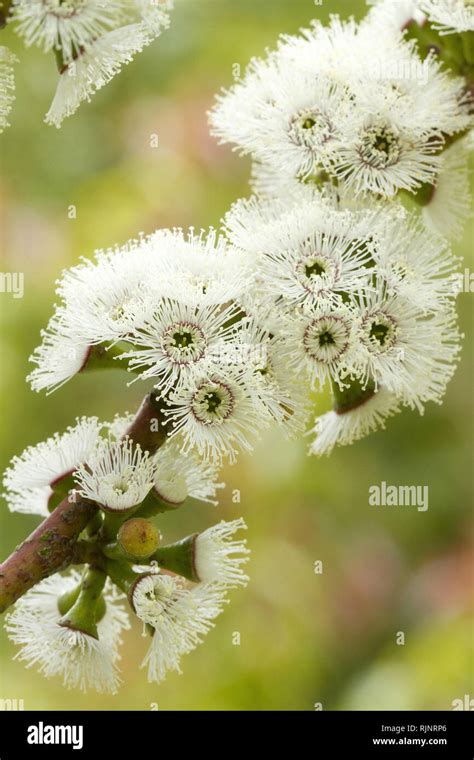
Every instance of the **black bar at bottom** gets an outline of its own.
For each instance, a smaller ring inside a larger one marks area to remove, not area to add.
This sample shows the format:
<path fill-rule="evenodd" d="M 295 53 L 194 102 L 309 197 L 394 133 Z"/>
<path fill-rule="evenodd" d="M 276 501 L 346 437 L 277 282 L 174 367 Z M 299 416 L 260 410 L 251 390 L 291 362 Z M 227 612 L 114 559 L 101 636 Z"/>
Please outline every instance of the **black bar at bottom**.
<path fill-rule="evenodd" d="M 472 712 L 440 711 L 286 712 L 282 711 L 150 712 L 82 712 L 74 711 L 54 712 L 13 712 L 0 712 L 0 760 L 16 760 L 21 757 L 94 757 L 102 752 L 111 757 L 159 757 L 175 743 L 180 756 L 191 750 L 213 754 L 225 754 L 231 749 L 245 753 L 263 744 L 266 756 L 274 746 L 281 751 L 306 747 L 314 757 L 326 758 L 346 751 L 348 757 L 358 754 L 364 757 L 452 758 L 456 760 L 471 760 L 474 756 Z"/>

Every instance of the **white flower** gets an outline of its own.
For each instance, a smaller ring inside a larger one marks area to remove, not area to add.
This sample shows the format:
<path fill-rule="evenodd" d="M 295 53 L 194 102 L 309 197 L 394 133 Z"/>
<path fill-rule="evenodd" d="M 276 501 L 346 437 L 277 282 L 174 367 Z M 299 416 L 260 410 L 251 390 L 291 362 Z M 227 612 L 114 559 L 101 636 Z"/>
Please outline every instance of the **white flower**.
<path fill-rule="evenodd" d="M 385 196 L 392 196 L 400 189 L 415 190 L 424 182 L 433 182 L 441 165 L 441 158 L 435 154 L 439 151 L 440 143 L 438 138 L 429 135 L 414 135 L 404 129 L 402 121 L 397 122 L 395 114 L 388 112 L 375 118 L 360 115 L 357 123 L 349 125 L 341 138 L 340 143 L 331 155 L 331 171 L 348 187 L 358 193 L 369 191 Z"/>
<path fill-rule="evenodd" d="M 127 437 L 117 442 L 110 438 L 98 441 L 86 464 L 78 467 L 74 474 L 78 492 L 81 497 L 97 502 L 104 510 L 115 512 L 126 511 L 141 503 L 153 486 L 154 480 L 154 463 L 148 452 L 143 450 Z"/>
<path fill-rule="evenodd" d="M 29 360 L 38 366 L 27 376 L 33 390 L 38 391 L 45 389 L 50 393 L 59 388 L 85 367 L 91 351 L 90 343 L 82 340 L 77 336 L 68 319 L 68 314 L 62 309 L 58 309 L 50 320 L 46 329 L 41 331 L 42 342 L 35 350 Z"/>
<path fill-rule="evenodd" d="M 227 601 L 225 597 L 225 587 L 214 583 L 199 584 L 190 589 L 186 588 L 181 579 L 175 577 L 158 574 L 147 574 L 137 581 L 133 589 L 132 602 L 135 611 L 139 618 L 154 628 L 153 639 L 142 665 L 148 669 L 148 681 L 160 683 L 170 669 L 181 673 L 180 664 L 181 657 L 194 649 L 214 625 L 213 621 L 222 611 Z"/>
<path fill-rule="evenodd" d="M 356 292 L 368 279 L 368 266 L 371 262 L 371 242 L 374 232 L 374 221 L 372 216 L 354 214 L 336 211 L 315 198 L 302 196 L 299 201 L 292 204 L 276 201 L 261 204 L 255 199 L 236 202 L 224 219 L 231 242 L 257 256 L 257 272 L 262 281 L 261 295 L 263 299 L 278 299 L 282 297 L 290 305 L 306 304 L 314 305 L 324 298 L 339 303 L 341 292 Z"/>
<path fill-rule="evenodd" d="M 201 582 L 217 582 L 228 587 L 243 586 L 247 585 L 249 578 L 243 571 L 242 567 L 249 559 L 250 550 L 246 546 L 246 540 L 230 540 L 238 530 L 247 529 L 245 521 L 241 518 L 230 522 L 222 521 L 196 536 L 194 547 L 194 565 L 197 575 Z"/>
<path fill-rule="evenodd" d="M 80 575 L 74 571 L 66 576 L 55 575 L 44 580 L 28 592 L 17 602 L 13 611 L 7 616 L 6 629 L 11 640 L 22 647 L 16 658 L 26 663 L 27 667 L 37 666 L 39 672 L 48 677 L 62 676 L 64 686 L 71 688 L 80 688 L 83 692 L 91 688 L 100 692 L 116 692 L 120 681 L 116 665 L 120 658 L 121 632 L 129 627 L 128 615 L 122 604 L 124 598 L 111 584 L 107 586 L 104 596 L 106 604 L 106 613 L 97 624 L 99 638 L 58 625 L 62 616 L 58 608 L 58 599 L 76 588 L 80 581 Z"/>
<path fill-rule="evenodd" d="M 267 60 L 253 60 L 244 78 L 228 92 L 221 95 L 210 117 L 215 134 L 253 156 L 258 161 L 283 175 L 313 180 L 324 170 L 332 177 L 359 193 L 368 192 L 391 196 L 401 189 L 413 190 L 435 177 L 444 135 L 462 131 L 472 124 L 463 78 L 449 76 L 432 55 L 421 62 L 412 43 L 407 43 L 396 29 L 388 28 L 383 32 L 378 24 L 365 23 L 358 26 L 352 21 L 344 24 L 334 17 L 327 28 L 316 22 L 300 35 L 283 37 L 276 52 L 268 54 Z"/>
<path fill-rule="evenodd" d="M 76 425 L 67 429 L 62 435 L 56 434 L 45 441 L 29 447 L 19 456 L 14 457 L 10 466 L 5 472 L 3 484 L 7 491 L 4 495 L 11 511 L 48 516 L 48 506 L 50 498 L 54 492 L 55 485 L 72 473 L 77 467 L 85 462 L 97 443 L 101 426 L 96 417 L 83 417 L 78 419 Z"/>
<path fill-rule="evenodd" d="M 142 326 L 130 332 L 128 339 L 135 347 L 123 355 L 133 368 L 147 368 L 139 374 L 142 379 L 152 378 L 160 394 L 165 395 L 172 389 L 177 390 L 189 384 L 195 376 L 219 366 L 220 351 L 225 349 L 225 341 L 230 339 L 235 329 L 228 325 L 239 316 L 239 310 L 234 306 L 223 307 L 217 306 L 191 306 L 169 298 L 165 298 L 156 304 L 151 315 L 146 318 Z"/>
<path fill-rule="evenodd" d="M 437 235 L 433 234 L 421 224 L 417 216 L 405 213 L 401 216 L 385 213 L 383 223 L 377 230 L 377 243 L 373 248 L 373 254 L 377 275 L 385 281 L 390 292 L 396 292 L 412 303 L 419 310 L 435 312 L 441 308 L 452 305 L 452 298 L 457 292 L 456 285 L 459 281 L 459 259 L 453 255 L 448 244 Z"/>
<path fill-rule="evenodd" d="M 308 55 L 299 55 L 299 48 L 307 46 L 312 33 L 304 31 L 302 37 L 284 37 L 277 53 L 270 53 L 265 60 L 252 59 L 244 77 L 228 91 L 219 96 L 210 117 L 212 131 L 223 141 L 231 142 L 244 152 L 249 152 L 256 158 L 270 162 L 291 173 L 306 173 L 320 161 L 320 156 L 337 125 L 337 113 L 349 105 L 344 77 L 338 75 L 342 63 L 344 67 L 354 48 L 357 30 L 353 21 L 343 25 L 335 17 L 328 29 L 314 23 L 314 34 L 318 38 Z"/>
<path fill-rule="evenodd" d="M 449 34 L 453 33 L 474 31 L 474 4 L 472 0 L 419 0 L 421 9 L 428 16 L 430 21 L 436 29 L 440 30 L 440 34 Z"/>
<path fill-rule="evenodd" d="M 56 0 L 14 0 L 12 19 L 16 26 L 17 33 L 22 37 L 27 45 L 38 45 L 46 52 L 60 49 L 64 63 L 68 63 L 77 55 L 78 51 L 91 43 L 103 34 L 119 25 L 126 17 L 127 0 Z"/>
<path fill-rule="evenodd" d="M 218 105 L 210 115 L 213 133 L 224 141 L 232 141 L 256 159 L 265 162 L 269 161 L 283 172 L 303 176 L 313 173 L 321 166 L 327 147 L 337 132 L 339 120 L 346 110 L 352 108 L 348 90 L 323 75 L 316 78 L 312 69 L 290 67 L 287 61 L 271 57 L 266 62 L 253 60 L 244 81 L 238 84 L 229 92 L 218 98 Z"/>
<path fill-rule="evenodd" d="M 232 248 L 227 241 L 213 230 L 196 236 L 192 230 L 186 237 L 181 230 L 161 230 L 148 237 L 130 241 L 122 247 L 97 252 L 93 261 L 84 259 L 82 263 L 64 272 L 56 290 L 62 301 L 42 335 L 43 340 L 30 359 L 38 366 L 28 378 L 35 390 L 46 388 L 53 391 L 85 368 L 90 357 L 103 358 L 102 365 L 111 366 L 111 357 L 120 359 L 121 366 L 131 357 L 129 370 L 144 366 L 143 378 L 156 377 L 168 389 L 179 379 L 183 380 L 207 359 L 209 369 L 220 362 L 221 346 L 233 336 L 229 324 L 240 317 L 238 304 L 243 301 L 253 269 L 247 253 Z M 191 356 L 190 346 L 172 346 L 176 330 L 167 336 L 162 332 L 172 328 L 171 321 L 184 321 L 194 325 L 195 348 L 199 345 L 197 356 Z M 106 343 L 110 354 L 96 354 L 93 346 Z M 133 347 L 134 337 L 138 347 L 127 354 L 125 343 Z"/>
<path fill-rule="evenodd" d="M 158 624 L 159 619 L 166 607 L 174 598 L 178 598 L 185 593 L 184 582 L 180 579 L 176 578 L 171 575 L 162 575 L 157 572 L 149 572 L 137 579 L 131 590 L 131 599 L 133 608 L 138 617 L 146 624 L 154 626 Z"/>
<path fill-rule="evenodd" d="M 217 506 L 216 491 L 223 488 L 225 484 L 216 482 L 219 472 L 219 468 L 215 463 L 202 461 L 194 452 L 190 451 L 185 455 L 181 454 L 179 440 L 166 442 L 155 455 L 155 475 L 154 490 L 161 499 L 170 504 L 182 504 L 188 496 Z"/>
<path fill-rule="evenodd" d="M 150 252 L 151 275 L 156 274 L 162 284 L 163 294 L 186 304 L 202 306 L 221 304 L 226 304 L 231 301 L 239 302 L 248 287 L 253 275 L 252 262 L 244 252 L 233 249 L 223 235 L 218 234 L 214 229 L 197 233 L 191 228 L 187 234 L 180 229 L 168 230 L 159 230 L 145 240 Z M 153 269 L 153 256 L 156 263 Z"/>
<path fill-rule="evenodd" d="M 124 247 L 106 251 L 96 251 L 95 261 L 84 259 L 81 264 L 65 271 L 58 285 L 57 291 L 64 301 L 63 310 L 68 323 L 78 339 L 91 345 L 128 338 L 129 333 L 143 324 L 146 316 L 160 295 L 158 277 L 149 279 L 148 252 L 143 240 L 129 241 Z"/>
<path fill-rule="evenodd" d="M 400 296 L 386 295 L 382 287 L 368 297 L 361 299 L 361 319 L 360 328 L 361 340 L 367 351 L 364 378 L 369 378 L 394 393 L 407 404 L 423 412 L 424 403 L 428 401 L 440 402 L 449 381 L 454 373 L 460 350 L 460 336 L 456 323 L 456 317 L 452 309 L 440 309 L 433 314 L 426 314 Z"/>
<path fill-rule="evenodd" d="M 172 436 L 180 434 L 183 439 L 182 452 L 186 453 L 194 447 L 206 460 L 221 461 L 223 457 L 228 457 L 231 463 L 235 462 L 238 450 L 249 451 L 253 449 L 249 439 L 260 429 L 269 424 L 269 413 L 256 389 L 257 381 L 252 372 L 228 367 L 226 371 L 199 378 L 191 385 L 178 393 L 170 394 L 169 407 L 164 413 L 171 419 Z"/>
<path fill-rule="evenodd" d="M 13 66 L 17 61 L 17 57 L 5 47 L 0 47 L 0 134 L 9 126 L 8 120 L 15 97 L 14 92 L 15 88 L 14 73 Z"/>
<path fill-rule="evenodd" d="M 469 156 L 472 150 L 470 135 L 468 136 L 456 142 L 443 152 L 443 164 L 437 176 L 427 203 L 422 208 L 423 219 L 427 227 L 447 238 L 461 238 L 465 221 L 472 216 L 472 201 L 468 166 Z"/>
<path fill-rule="evenodd" d="M 341 306 L 337 308 L 320 307 L 287 320 L 281 332 L 282 338 L 282 355 L 294 370 L 306 369 L 310 387 L 321 389 L 328 380 L 332 379 L 340 385 L 344 385 L 344 378 L 356 369 L 362 358 L 359 348 L 358 315 L 349 309 Z"/>
<path fill-rule="evenodd" d="M 252 59 L 242 80 L 218 97 L 216 106 L 210 113 L 211 131 L 223 141 L 233 143 L 244 153 L 250 153 L 256 160 L 271 165 L 281 173 L 303 177 L 314 174 L 324 167 L 327 154 L 331 152 L 334 139 L 339 135 L 339 126 L 342 120 L 351 116 L 354 106 L 350 85 L 351 79 L 360 75 L 360 65 L 367 57 L 358 44 L 359 30 L 353 22 L 342 23 L 334 16 L 329 27 L 324 27 L 313 21 L 313 30 L 304 30 L 300 36 L 283 36 L 276 52 L 269 53 L 266 59 Z"/>
<path fill-rule="evenodd" d="M 309 448 L 310 453 L 319 456 L 330 453 L 336 445 L 349 445 L 379 429 L 384 429 L 386 420 L 401 410 L 401 402 L 394 394 L 381 387 L 376 391 L 367 393 L 359 405 L 343 410 L 329 412 L 317 418 L 314 427 L 310 432 L 317 436 Z"/>
<path fill-rule="evenodd" d="M 46 123 L 60 127 L 63 120 L 75 112 L 83 101 L 90 101 L 92 95 L 111 81 L 121 70 L 123 66 L 131 62 L 136 54 L 140 52 L 158 36 L 159 30 L 157 26 L 140 21 L 122 26 L 107 32 L 93 41 L 76 56 L 62 71 L 53 101 L 45 119 Z"/>
<path fill-rule="evenodd" d="M 257 300 L 250 297 L 252 316 L 239 325 L 239 329 L 234 343 L 231 347 L 235 352 L 237 365 L 245 366 L 252 374 L 254 396 L 268 413 L 271 419 L 277 423 L 286 437 L 293 438 L 304 430 L 309 410 L 309 399 L 308 388 L 302 383 L 298 367 L 289 365 L 286 353 L 285 339 L 281 337 L 282 323 L 280 314 L 271 305 L 266 314 L 254 305 Z"/>

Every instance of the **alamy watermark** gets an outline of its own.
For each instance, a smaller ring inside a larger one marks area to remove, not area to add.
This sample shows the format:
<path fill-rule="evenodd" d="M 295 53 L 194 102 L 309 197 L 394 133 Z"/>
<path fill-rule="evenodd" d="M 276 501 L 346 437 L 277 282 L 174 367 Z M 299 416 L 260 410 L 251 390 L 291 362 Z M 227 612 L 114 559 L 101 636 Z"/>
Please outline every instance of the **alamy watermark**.
<path fill-rule="evenodd" d="M 427 84 L 429 75 L 429 68 L 430 64 L 427 60 L 423 61 L 413 59 L 403 60 L 380 60 L 374 59 L 369 69 L 367 77 L 377 81 L 384 80 L 391 82 L 416 81 L 422 84 Z"/>
<path fill-rule="evenodd" d="M 71 745 L 74 751 L 82 749 L 84 745 L 83 738 L 83 725 L 48 725 L 41 721 L 37 724 L 33 724 L 28 727 L 27 742 L 31 745 Z"/>
<path fill-rule="evenodd" d="M 452 704 L 452 709 L 455 711 L 465 710 L 466 711 L 474 711 L 474 698 L 471 697 L 470 694 L 466 694 L 461 698 L 453 699 Z"/>
<path fill-rule="evenodd" d="M 2 698 L 0 701 L 0 711 L 24 711 L 25 709 L 24 700 L 15 698 Z"/>
<path fill-rule="evenodd" d="M 12 294 L 14 299 L 19 299 L 24 297 L 24 272 L 0 272 L 0 293 L 7 293 Z"/>
<path fill-rule="evenodd" d="M 369 505 L 374 506 L 409 506 L 416 507 L 418 511 L 423 512 L 428 510 L 429 502 L 429 489 L 427 485 L 389 485 L 383 480 L 380 485 L 371 485 L 369 488 Z"/>

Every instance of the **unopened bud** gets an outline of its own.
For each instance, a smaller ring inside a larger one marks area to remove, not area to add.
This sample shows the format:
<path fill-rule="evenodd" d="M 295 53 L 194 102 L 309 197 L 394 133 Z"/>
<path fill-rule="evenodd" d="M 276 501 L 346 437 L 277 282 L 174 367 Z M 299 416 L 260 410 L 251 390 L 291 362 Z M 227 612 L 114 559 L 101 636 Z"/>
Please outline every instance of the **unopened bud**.
<path fill-rule="evenodd" d="M 160 534 L 156 526 L 144 518 L 132 518 L 124 523 L 119 530 L 117 538 L 119 544 L 124 553 L 132 557 L 139 559 L 147 558 L 157 550 L 160 539 Z"/>

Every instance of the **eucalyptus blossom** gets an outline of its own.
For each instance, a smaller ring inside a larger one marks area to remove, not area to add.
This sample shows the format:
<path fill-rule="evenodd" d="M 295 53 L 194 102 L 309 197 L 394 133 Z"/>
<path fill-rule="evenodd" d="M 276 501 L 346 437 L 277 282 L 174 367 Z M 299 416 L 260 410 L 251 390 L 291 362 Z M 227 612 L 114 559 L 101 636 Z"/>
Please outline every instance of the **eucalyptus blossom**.
<path fill-rule="evenodd" d="M 46 123 L 59 128 L 64 120 L 76 112 L 82 102 L 91 100 L 92 96 L 109 82 L 146 47 L 152 43 L 169 25 L 174 0 L 77 0 L 4 0 L 0 13 L 0 25 L 8 24 L 28 48 L 33 46 L 55 59 L 58 72 L 56 91 L 45 119 Z M 0 130 L 8 124 L 2 118 L 3 101 L 2 86 L 4 57 L 0 52 Z M 8 73 L 7 86 L 9 90 L 13 89 L 13 81 Z M 12 97 L 11 92 L 8 97 L 11 104 Z"/>
<path fill-rule="evenodd" d="M 251 453 L 260 435 L 310 436 L 309 453 L 320 457 L 386 427 L 391 417 L 408 407 L 422 414 L 434 403 L 442 403 L 460 357 L 461 339 L 456 312 L 461 263 L 452 251 L 449 237 L 459 235 L 470 210 L 466 161 L 472 149 L 472 2 L 457 0 L 380 1 L 359 24 L 333 17 L 327 27 L 316 21 L 296 35 L 282 37 L 273 52 L 251 62 L 243 77 L 219 95 L 209 117 L 214 134 L 252 157 L 253 194 L 232 204 L 218 230 L 164 229 L 103 251 L 64 272 L 57 283 L 57 305 L 32 355 L 31 389 L 51 393 L 89 373 L 121 368 L 124 385 L 144 386 L 146 396 L 136 414 L 119 413 L 109 422 L 87 416 L 14 457 L 4 476 L 4 497 L 10 510 L 41 516 L 44 523 L 1 565 L 0 610 L 17 602 L 6 627 L 24 662 L 70 687 L 115 692 L 119 686 L 120 635 L 133 615 L 141 621 L 148 641 L 142 664 L 150 681 L 159 682 L 202 642 L 228 604 L 230 591 L 247 586 L 249 548 L 239 533 L 247 527 L 242 518 L 221 521 L 170 543 L 165 535 L 174 512 L 187 502 L 196 502 L 204 520 L 207 504 L 216 507 L 224 488 L 220 469 Z M 61 62 L 60 83 L 47 120 L 58 125 L 166 26 L 170 3 L 148 4 L 147 0 L 114 0 L 106 6 L 96 0 L 15 0 L 9 18 L 26 42 L 56 54 Z M 11 55 L 0 51 L 0 125 L 5 124 L 12 98 Z M 325 408 L 319 396 L 330 388 L 333 408 Z"/>

